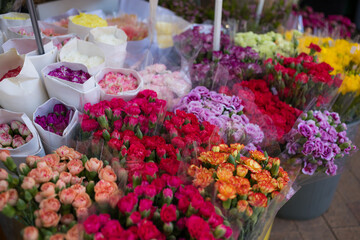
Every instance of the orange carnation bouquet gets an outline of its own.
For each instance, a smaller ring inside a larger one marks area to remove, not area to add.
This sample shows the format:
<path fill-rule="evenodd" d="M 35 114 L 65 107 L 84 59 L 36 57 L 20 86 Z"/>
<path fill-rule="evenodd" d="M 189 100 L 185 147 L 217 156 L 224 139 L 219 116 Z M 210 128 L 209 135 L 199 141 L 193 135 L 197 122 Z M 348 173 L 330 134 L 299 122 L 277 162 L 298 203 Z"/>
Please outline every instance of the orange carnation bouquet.
<path fill-rule="evenodd" d="M 214 200 L 229 220 L 233 219 L 232 224 L 232 229 L 240 229 L 237 239 L 247 239 L 254 234 L 260 234 L 258 229 L 263 229 L 265 222 L 271 217 L 275 217 L 276 212 L 284 203 L 285 197 L 290 187 L 291 183 L 289 175 L 280 165 L 280 159 L 268 156 L 266 152 L 254 151 L 245 152 L 244 145 L 236 143 L 229 146 L 225 144 L 221 144 L 213 147 L 211 151 L 200 153 L 198 158 L 199 164 L 192 164 L 188 169 L 188 173 L 192 178 L 192 183 L 203 193 L 209 196 L 216 196 Z M 215 190 L 215 194 L 210 194 Z"/>

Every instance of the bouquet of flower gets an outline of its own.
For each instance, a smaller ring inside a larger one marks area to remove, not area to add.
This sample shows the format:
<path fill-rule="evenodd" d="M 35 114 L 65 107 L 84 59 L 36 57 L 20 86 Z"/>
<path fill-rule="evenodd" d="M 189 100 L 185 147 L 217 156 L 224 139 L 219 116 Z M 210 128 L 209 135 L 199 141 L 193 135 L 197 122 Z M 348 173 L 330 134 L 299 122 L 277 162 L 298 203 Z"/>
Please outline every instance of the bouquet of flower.
<path fill-rule="evenodd" d="M 21 66 L 17 66 L 19 67 L 10 70 L 1 77 L 0 82 L 6 78 L 10 78 L 15 77 L 21 72 L 22 68 Z"/>
<path fill-rule="evenodd" d="M 128 38 L 128 41 L 138 41 L 143 39 L 147 37 L 148 35 L 148 26 L 144 23 L 139 21 L 136 15 L 132 14 L 124 14 L 120 16 L 115 18 L 110 18 L 106 19 L 107 22 L 109 26 L 116 26 L 121 29 L 125 32 Z"/>
<path fill-rule="evenodd" d="M 250 123 L 248 118 L 243 114 L 244 108 L 242 101 L 239 97 L 235 96 L 230 97 L 223 94 L 208 90 L 206 87 L 201 87 L 199 86 L 194 89 L 187 95 L 183 97 L 179 103 L 175 106 L 175 110 L 181 110 L 186 112 L 195 114 L 200 121 L 206 121 L 218 127 L 220 131 L 219 134 L 226 142 L 240 142 L 246 145 L 247 149 L 255 150 L 257 145 L 261 144 L 264 137 L 264 133 L 261 130 L 258 125 Z"/>
<path fill-rule="evenodd" d="M 315 173 L 325 173 L 332 176 L 337 174 L 338 164 L 343 164 L 339 161 L 345 156 L 357 148 L 355 147 L 346 135 L 346 124 L 342 123 L 337 112 L 319 111 L 308 111 L 307 113 L 303 113 L 300 120 L 294 129 L 289 132 L 287 139 L 286 151 L 289 156 L 287 161 L 291 164 L 293 163 L 302 165 L 302 173 L 306 175 L 312 175 Z"/>
<path fill-rule="evenodd" d="M 224 143 L 219 134 L 219 130 L 217 126 L 213 125 L 206 121 L 199 122 L 198 118 L 192 113 L 187 113 L 183 111 L 178 110 L 177 109 L 175 113 L 167 112 L 163 126 L 161 130 L 161 135 L 167 142 L 172 144 L 175 148 L 179 149 L 183 162 L 188 162 L 188 157 L 193 158 L 197 156 L 201 152 L 209 150 L 214 145 Z"/>
<path fill-rule="evenodd" d="M 332 67 L 328 64 L 324 62 L 318 63 L 315 57 L 311 56 L 313 53 L 321 51 L 320 47 L 314 44 L 310 44 L 309 48 L 311 48 L 311 55 L 303 53 L 294 58 L 288 58 L 280 56 L 273 59 L 271 57 L 265 61 L 267 74 L 266 78 L 270 86 L 276 89 L 280 99 L 294 107 L 304 110 L 313 100 L 313 98 L 317 98 L 316 105 L 319 107 L 329 103 L 334 96 L 341 84 L 342 79 L 334 75 L 330 75 L 330 72 L 333 71 Z"/>
<path fill-rule="evenodd" d="M 46 115 L 37 115 L 34 121 L 38 124 L 45 130 L 56 134 L 60 136 L 62 136 L 64 131 L 68 126 L 71 121 L 71 117 L 73 116 L 74 112 L 72 109 L 68 109 L 64 104 L 55 104 L 53 108 L 53 112 L 50 113 L 45 116 Z"/>
<path fill-rule="evenodd" d="M 211 195 L 210 185 L 215 182 L 216 201 L 221 203 L 223 212 L 231 219 L 235 219 L 238 230 L 238 239 L 249 239 L 249 235 L 254 231 L 258 223 L 261 219 L 266 209 L 272 201 L 272 199 L 278 197 L 283 189 L 287 186 L 290 179 L 287 172 L 281 167 L 279 158 L 271 158 L 267 154 L 256 150 L 248 152 L 248 158 L 245 156 L 246 152 L 243 152 L 244 145 L 238 144 L 225 145 L 225 144 L 212 147 L 212 151 L 204 152 L 198 157 L 199 165 L 191 165 L 188 169 L 188 174 L 193 178 L 192 182 L 195 187 L 199 188 L 200 192 Z"/>
<path fill-rule="evenodd" d="M 315 53 L 319 60 L 326 62 L 333 68 L 332 75 L 341 74 L 343 76 L 343 81 L 339 89 L 339 95 L 333 106 L 333 110 L 339 113 L 343 121 L 349 123 L 358 120 L 360 116 L 357 106 L 360 101 L 359 93 L 360 89 L 360 51 L 359 44 L 342 39 L 323 38 L 311 36 L 303 36 L 299 38 L 299 44 L 298 51 L 310 51 L 304 47 L 312 43 L 320 46 L 321 52 Z"/>
<path fill-rule="evenodd" d="M 166 100 L 167 104 L 169 110 L 172 110 L 174 105 L 185 95 L 189 92 L 191 88 L 191 84 L 185 79 L 185 75 L 181 72 L 177 71 L 172 72 L 172 71 L 166 69 L 166 66 L 162 64 L 155 64 L 145 68 L 145 69 L 139 73 L 142 77 L 144 82 L 144 89 L 150 89 L 157 92 L 159 98 Z"/>
<path fill-rule="evenodd" d="M 204 199 L 196 188 L 190 185 L 184 185 L 181 179 L 177 177 L 164 174 L 160 177 L 150 180 L 145 179 L 141 180 L 135 185 L 131 184 L 128 186 L 127 195 L 121 198 L 118 203 L 112 218 L 107 214 L 91 215 L 85 220 L 83 224 L 86 235 L 90 235 L 96 239 L 110 239 L 114 238 L 121 239 L 212 239 L 228 239 L 232 234 L 232 230 L 220 215 L 216 213 L 214 205 L 209 201 Z"/>
<path fill-rule="evenodd" d="M 138 93 L 137 97 L 127 102 L 122 99 L 113 98 L 111 101 L 102 101 L 92 105 L 89 103 L 85 104 L 84 108 L 85 114 L 82 115 L 81 126 L 81 133 L 78 141 L 84 141 L 91 140 L 90 148 L 93 147 L 92 152 L 95 154 L 98 150 L 94 152 L 94 148 L 99 149 L 101 145 L 99 141 L 102 140 L 108 143 L 113 137 L 113 135 L 117 135 L 119 131 L 131 130 L 138 136 L 155 134 L 159 129 L 159 122 L 160 124 L 165 116 L 166 101 L 157 98 L 156 92 L 149 90 L 144 90 Z M 84 142 L 83 147 L 88 148 L 89 147 L 88 142 Z M 84 151 L 88 151 L 85 148 Z"/>
<path fill-rule="evenodd" d="M 251 122 L 256 122 L 261 128 L 265 135 L 265 139 L 270 140 L 275 140 L 282 143 L 284 134 L 288 133 L 301 113 L 301 111 L 296 108 L 291 107 L 290 105 L 284 102 L 280 101 L 279 97 L 271 92 L 265 80 L 256 80 L 254 79 L 249 81 L 244 81 L 240 83 L 236 83 L 231 89 L 226 86 L 220 87 L 220 92 L 224 93 L 230 96 L 234 95 L 243 100 L 244 108 L 244 112 Z"/>
<path fill-rule="evenodd" d="M 25 225 L 29 227 L 24 230 L 25 239 L 33 234 L 43 239 L 49 237 L 58 232 L 65 234 L 75 225 L 77 221 L 87 217 L 89 209 L 93 202 L 100 204 L 108 203 L 115 197 L 115 205 L 121 195 L 115 182 L 117 178 L 112 168 L 106 163 L 94 158 L 89 159 L 84 155 L 70 148 L 63 146 L 58 149 L 52 154 L 47 155 L 43 157 L 33 156 L 28 156 L 25 163 L 21 163 L 19 167 L 16 166 L 8 151 L 3 149 L 0 153 L 0 159 L 9 171 L 18 176 L 11 175 L 4 169 L 0 169 L 0 209 L 3 214 L 9 217 L 15 217 Z"/>
<path fill-rule="evenodd" d="M 307 6 L 305 9 L 293 8 L 293 15 L 301 15 L 303 20 L 303 24 L 305 28 L 309 28 L 314 33 L 319 33 L 323 32 L 332 35 L 337 35 L 337 37 L 346 38 L 351 38 L 352 34 L 356 31 L 356 24 L 352 23 L 350 19 L 344 16 L 340 15 L 330 15 L 325 18 L 324 13 L 319 12 L 315 12 L 311 7 Z"/>
<path fill-rule="evenodd" d="M 274 58 L 277 53 L 283 56 L 290 57 L 296 54 L 296 45 L 294 41 L 287 41 L 281 34 L 277 33 L 271 31 L 264 34 L 258 34 L 251 32 L 237 33 L 235 36 L 235 44 L 244 47 L 251 47 L 255 51 L 259 53 L 262 58 Z"/>
<path fill-rule="evenodd" d="M 73 70 L 63 65 L 51 71 L 47 74 L 50 76 L 56 77 L 67 81 L 82 84 L 84 83 L 91 77 L 89 73 L 82 70 Z"/>
<path fill-rule="evenodd" d="M 9 123 L 10 124 L 6 123 L 0 124 L 0 148 L 6 148 L 13 149 L 18 148 L 23 145 L 30 141 L 33 137 L 33 136 L 31 132 L 27 126 L 19 121 L 15 120 L 14 120 Z"/>
<path fill-rule="evenodd" d="M 250 48 L 249 47 L 245 48 L 230 45 L 230 40 L 229 36 L 222 33 L 221 38 L 221 42 L 220 51 L 213 52 L 212 46 L 213 36 L 211 30 L 206 33 L 205 26 L 196 26 L 174 37 L 174 44 L 181 56 L 189 62 L 189 71 L 193 86 L 204 86 L 210 89 L 215 89 L 217 83 L 215 79 L 217 75 L 221 75 L 222 81 L 233 81 L 241 79 L 249 79 L 257 76 L 262 73 L 262 68 L 259 62 L 259 54 Z M 224 73 L 229 75 L 225 77 Z"/>

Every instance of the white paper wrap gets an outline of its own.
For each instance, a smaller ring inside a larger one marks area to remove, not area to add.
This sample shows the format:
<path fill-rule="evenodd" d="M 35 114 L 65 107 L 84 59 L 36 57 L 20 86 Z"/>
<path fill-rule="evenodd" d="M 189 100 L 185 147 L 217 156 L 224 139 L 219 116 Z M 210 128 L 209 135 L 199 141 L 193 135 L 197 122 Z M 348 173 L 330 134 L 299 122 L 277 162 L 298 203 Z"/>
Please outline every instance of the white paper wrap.
<path fill-rule="evenodd" d="M 12 49 L 4 54 L 0 54 L 0 73 L 1 77 L 10 70 L 21 66 L 22 69 L 18 76 L 10 78 L 6 78 L 0 82 L 0 105 L 6 109 L 17 112 L 24 112 L 31 118 L 36 108 L 48 99 L 45 89 L 34 66 L 28 57 L 18 55 L 15 49 Z"/>
<path fill-rule="evenodd" d="M 105 61 L 102 63 L 97 66 L 91 67 L 87 66 L 88 70 L 91 75 L 96 74 L 99 70 L 105 66 L 105 62 L 106 60 L 105 55 L 101 49 L 93 43 L 82 40 L 76 38 L 72 39 L 64 45 L 59 54 L 59 58 L 61 62 L 70 61 L 70 59 L 65 58 L 70 55 L 74 52 L 78 52 L 89 57 L 96 56 L 101 58 Z M 82 62 L 77 62 L 80 63 Z"/>
<path fill-rule="evenodd" d="M 136 96 L 143 88 L 143 80 L 139 73 L 137 71 L 129 69 L 125 69 L 117 68 L 118 69 L 112 68 L 103 68 L 99 73 L 95 75 L 95 82 L 97 83 L 104 78 L 105 75 L 110 72 L 119 72 L 126 75 L 133 74 L 133 75 L 138 81 L 138 87 L 134 90 L 119 93 L 119 94 L 115 95 L 107 94 L 102 90 L 100 86 L 99 85 L 100 91 L 100 99 L 101 101 L 106 100 L 110 100 L 113 98 L 121 98 L 126 101 L 128 101 L 136 97 Z"/>
<path fill-rule="evenodd" d="M 9 27 L 8 30 L 8 37 L 9 39 L 16 38 L 35 38 L 35 36 L 29 36 L 18 33 L 21 29 L 24 29 L 26 33 L 33 33 L 33 29 L 32 25 L 27 25 L 25 26 L 21 26 Z M 67 29 L 56 25 L 40 21 L 38 21 L 38 25 L 41 30 L 52 29 L 53 29 L 55 34 L 62 35 L 68 35 L 68 33 Z M 43 37 L 52 38 L 57 36 L 47 36 L 41 32 L 41 36 Z"/>
<path fill-rule="evenodd" d="M 45 154 L 40 138 L 32 122 L 26 114 L 22 113 L 9 111 L 4 109 L 0 109 L 0 124 L 6 123 L 10 123 L 13 120 L 17 120 L 25 124 L 29 129 L 33 136 L 33 138 L 27 143 L 18 148 L 14 149 L 7 149 L 9 150 L 12 157 L 17 165 L 19 166 L 20 163 L 25 162 L 27 156 L 30 155 L 44 156 Z"/>
<path fill-rule="evenodd" d="M 62 101 L 66 104 L 74 106 L 78 111 L 83 112 L 83 108 L 85 104 L 89 102 L 92 104 L 96 103 L 100 101 L 100 87 L 95 85 L 95 81 L 93 76 L 83 84 L 73 83 L 54 77 L 48 75 L 49 72 L 63 65 L 74 70 L 82 70 L 87 72 L 86 66 L 78 63 L 59 62 L 59 63 L 52 64 L 46 67 L 42 70 L 42 74 L 45 84 L 46 89 L 50 98 L 56 98 Z"/>
<path fill-rule="evenodd" d="M 59 15 L 48 18 L 44 20 L 45 22 L 52 23 L 60 21 L 63 19 L 67 19 L 68 17 L 78 15 L 79 13 L 79 11 L 77 9 L 73 8 L 64 13 Z"/>
<path fill-rule="evenodd" d="M 106 60 L 106 66 L 114 68 L 123 68 L 124 62 L 126 56 L 127 36 L 123 30 L 119 29 L 115 26 L 111 26 L 109 27 L 101 27 L 95 28 L 91 30 L 88 37 L 88 41 L 95 43 L 100 49 L 104 52 Z M 122 43 L 115 45 L 108 44 L 101 41 L 101 36 L 106 35 L 112 35 Z"/>
<path fill-rule="evenodd" d="M 44 47 L 45 54 L 39 56 L 37 50 L 37 45 L 35 39 L 27 39 L 23 38 L 21 39 L 11 39 L 5 42 L 2 46 L 4 52 L 8 52 L 11 48 L 15 48 L 19 54 L 25 54 L 30 59 L 33 64 L 39 75 L 41 75 L 41 70 L 46 66 L 56 61 L 57 54 L 58 52 L 56 47 L 55 47 L 50 39 L 44 38 L 42 40 Z"/>
<path fill-rule="evenodd" d="M 30 18 L 29 14 L 25 13 L 9 12 L 10 13 L 2 14 L 0 16 L 0 30 L 4 32 L 7 37 L 8 32 L 8 28 L 11 27 L 18 26 L 22 26 L 31 24 Z M 11 17 L 26 18 L 26 20 L 10 19 L 6 19 L 3 17 Z"/>
<path fill-rule="evenodd" d="M 41 139 L 44 146 L 45 151 L 46 155 L 51 153 L 58 148 L 64 145 L 71 147 L 75 147 L 74 137 L 76 128 L 75 127 L 78 121 L 79 113 L 74 106 L 67 105 L 61 101 L 55 98 L 52 98 L 37 108 L 33 115 L 33 122 L 39 134 Z M 53 112 L 53 107 L 57 104 L 64 104 L 69 109 L 73 109 L 74 113 L 69 122 L 69 125 L 65 129 L 62 137 L 56 134 L 45 130 L 38 124 L 35 121 L 36 116 L 43 116 L 43 115 L 47 116 L 47 114 Z"/>

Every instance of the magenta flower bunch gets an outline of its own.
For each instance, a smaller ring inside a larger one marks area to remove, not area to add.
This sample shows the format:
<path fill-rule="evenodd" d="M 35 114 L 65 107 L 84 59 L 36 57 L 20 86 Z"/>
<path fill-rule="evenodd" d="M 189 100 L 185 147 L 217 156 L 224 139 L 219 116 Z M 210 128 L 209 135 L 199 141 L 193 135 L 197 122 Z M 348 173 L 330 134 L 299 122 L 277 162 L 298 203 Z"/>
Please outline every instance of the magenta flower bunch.
<path fill-rule="evenodd" d="M 60 136 L 62 136 L 64 131 L 68 125 L 74 113 L 73 109 L 69 109 L 63 104 L 55 104 L 53 108 L 53 112 L 49 113 L 50 114 L 40 116 L 36 116 L 35 121 L 38 124 L 44 129 L 48 131 L 52 132 Z"/>
<path fill-rule="evenodd" d="M 60 67 L 53 70 L 48 73 L 49 76 L 57 77 L 58 78 L 71 82 L 82 84 L 84 83 L 91 77 L 90 74 L 82 70 L 73 70 L 65 66 L 60 66 Z"/>
<path fill-rule="evenodd" d="M 128 185 L 127 194 L 120 199 L 116 208 L 117 213 L 113 216 L 119 216 L 119 217 L 111 219 L 109 214 L 91 215 L 85 220 L 83 224 L 86 235 L 90 235 L 95 239 L 200 239 L 229 239 L 232 234 L 232 230 L 220 215 L 216 213 L 214 205 L 209 201 L 204 199 L 200 194 L 196 187 L 189 185 L 183 185 L 183 181 L 177 177 L 164 174 L 160 177 L 154 178 L 141 179 L 141 175 L 133 175 L 133 182 Z"/>

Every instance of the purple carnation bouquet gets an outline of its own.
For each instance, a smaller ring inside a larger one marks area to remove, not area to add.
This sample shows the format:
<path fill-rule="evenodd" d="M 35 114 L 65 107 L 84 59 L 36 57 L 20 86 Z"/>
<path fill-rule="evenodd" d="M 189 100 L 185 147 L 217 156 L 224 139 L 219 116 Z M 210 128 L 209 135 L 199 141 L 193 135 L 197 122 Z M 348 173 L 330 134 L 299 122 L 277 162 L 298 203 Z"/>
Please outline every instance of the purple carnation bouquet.
<path fill-rule="evenodd" d="M 220 136 L 228 143 L 241 143 L 245 145 L 247 150 L 256 150 L 258 145 L 264 140 L 264 134 L 259 126 L 250 122 L 246 115 L 243 112 L 244 106 L 242 100 L 236 96 L 227 96 L 213 91 L 209 91 L 206 87 L 198 86 L 192 90 L 189 94 L 185 95 L 174 108 L 174 111 L 181 110 L 188 113 L 192 113 L 198 117 L 199 121 L 206 121 L 220 128 Z"/>
<path fill-rule="evenodd" d="M 347 128 L 346 124 L 341 122 L 339 115 L 335 112 L 321 111 L 309 111 L 303 114 L 294 128 L 288 133 L 287 138 L 286 152 L 290 157 L 289 163 L 301 164 L 302 168 L 301 173 L 307 175 L 314 175 L 314 173 L 325 173 L 330 176 L 336 175 L 339 169 L 344 163 L 342 159 L 356 149 L 356 147 L 347 136 Z"/>
<path fill-rule="evenodd" d="M 220 51 L 213 51 L 213 33 L 211 26 L 199 25 L 192 28 L 174 37 L 174 45 L 182 58 L 182 67 L 184 71 L 189 73 L 193 86 L 204 86 L 210 89 L 215 89 L 219 85 L 224 85 L 224 82 L 217 82 L 220 81 L 233 81 L 260 77 L 263 71 L 262 67 L 260 63 L 260 58 L 258 53 L 249 47 L 244 48 L 231 44 L 230 36 L 221 32 Z"/>

